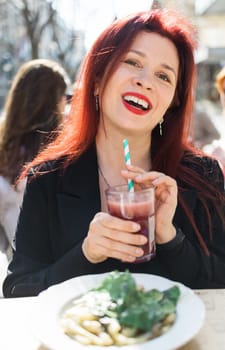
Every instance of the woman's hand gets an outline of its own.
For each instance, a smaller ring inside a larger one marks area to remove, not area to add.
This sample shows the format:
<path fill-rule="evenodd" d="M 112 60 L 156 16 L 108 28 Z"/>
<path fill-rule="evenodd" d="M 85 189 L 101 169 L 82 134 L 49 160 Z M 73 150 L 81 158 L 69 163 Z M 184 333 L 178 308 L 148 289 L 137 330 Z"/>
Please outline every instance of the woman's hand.
<path fill-rule="evenodd" d="M 154 171 L 146 172 L 142 169 L 138 167 L 134 166 L 127 165 L 127 170 L 123 170 L 122 173 L 123 177 L 127 179 L 131 179 L 135 182 L 135 186 L 147 187 L 154 186 L 155 190 L 155 196 L 156 202 L 155 206 L 156 238 L 156 243 L 165 243 L 169 241 L 174 238 L 176 234 L 176 230 L 172 223 L 175 212 L 177 205 L 177 186 L 176 181 L 172 178 L 162 173 Z"/>
<path fill-rule="evenodd" d="M 147 238 L 145 236 L 138 234 L 133 234 L 140 230 L 140 226 L 134 222 L 120 219 L 103 212 L 98 212 L 95 216 L 90 224 L 88 233 L 83 243 L 82 249 L 85 256 L 90 262 L 95 263 L 102 262 L 108 258 L 113 258 L 129 262 L 134 262 L 136 258 L 143 255 L 143 250 L 139 247 L 147 242 Z"/>

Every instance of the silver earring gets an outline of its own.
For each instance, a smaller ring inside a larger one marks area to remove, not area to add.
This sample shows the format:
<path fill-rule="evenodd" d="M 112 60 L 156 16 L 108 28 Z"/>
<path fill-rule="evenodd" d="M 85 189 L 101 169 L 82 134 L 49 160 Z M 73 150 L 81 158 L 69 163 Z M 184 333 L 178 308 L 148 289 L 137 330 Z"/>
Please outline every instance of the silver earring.
<path fill-rule="evenodd" d="M 99 96 L 97 95 L 95 95 L 95 104 L 96 110 L 98 113 L 99 109 Z"/>
<path fill-rule="evenodd" d="M 159 123 L 159 133 L 161 137 L 163 133 L 162 127 L 162 124 L 164 120 L 163 117 Z"/>

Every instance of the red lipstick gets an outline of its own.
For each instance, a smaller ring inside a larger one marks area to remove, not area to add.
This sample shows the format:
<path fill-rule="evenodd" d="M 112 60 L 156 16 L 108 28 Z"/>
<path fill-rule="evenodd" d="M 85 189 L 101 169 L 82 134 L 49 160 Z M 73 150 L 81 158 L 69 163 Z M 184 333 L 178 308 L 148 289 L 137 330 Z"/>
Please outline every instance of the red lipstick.
<path fill-rule="evenodd" d="M 126 92 L 126 93 L 122 95 L 122 99 L 124 107 L 133 113 L 137 115 L 143 115 L 149 112 L 152 108 L 152 104 L 150 100 L 145 96 L 141 94 L 134 92 Z"/>

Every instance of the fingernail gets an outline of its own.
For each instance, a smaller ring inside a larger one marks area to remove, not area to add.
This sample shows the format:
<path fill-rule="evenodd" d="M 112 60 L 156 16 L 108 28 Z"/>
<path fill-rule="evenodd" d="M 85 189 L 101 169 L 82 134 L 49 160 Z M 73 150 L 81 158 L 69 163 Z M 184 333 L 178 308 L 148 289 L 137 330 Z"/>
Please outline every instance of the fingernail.
<path fill-rule="evenodd" d="M 139 231 L 140 229 L 140 225 L 136 223 L 134 223 L 133 226 L 133 230 L 135 231 Z"/>
<path fill-rule="evenodd" d="M 148 243 L 146 242 L 148 241 L 147 237 L 146 237 L 142 235 L 140 239 L 141 243 L 142 244 Z"/>
<path fill-rule="evenodd" d="M 135 252 L 136 255 L 138 256 L 142 256 L 143 254 L 143 250 L 139 248 L 137 248 Z"/>

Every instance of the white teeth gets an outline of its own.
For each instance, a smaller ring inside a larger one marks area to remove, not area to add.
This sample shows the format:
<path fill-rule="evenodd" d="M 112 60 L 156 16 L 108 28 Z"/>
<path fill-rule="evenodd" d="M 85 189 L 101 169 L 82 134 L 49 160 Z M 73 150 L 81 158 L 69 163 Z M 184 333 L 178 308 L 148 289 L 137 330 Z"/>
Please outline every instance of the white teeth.
<path fill-rule="evenodd" d="M 145 100 L 137 98 L 137 97 L 130 95 L 126 95 L 128 96 L 124 96 L 124 100 L 129 101 L 127 102 L 131 101 L 141 106 L 145 109 L 148 109 L 149 107 L 149 105 Z"/>

